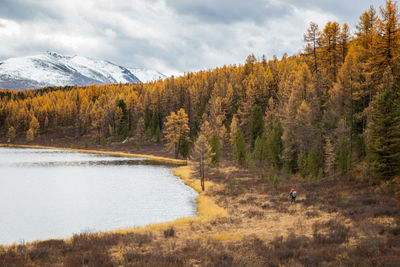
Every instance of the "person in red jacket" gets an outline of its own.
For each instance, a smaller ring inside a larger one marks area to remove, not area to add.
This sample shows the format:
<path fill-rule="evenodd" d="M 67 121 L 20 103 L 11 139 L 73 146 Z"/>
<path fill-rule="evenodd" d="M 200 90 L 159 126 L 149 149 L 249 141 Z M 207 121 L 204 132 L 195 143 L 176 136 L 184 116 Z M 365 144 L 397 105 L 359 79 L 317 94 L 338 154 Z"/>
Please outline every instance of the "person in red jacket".
<path fill-rule="evenodd" d="M 290 193 L 291 198 L 291 202 L 295 202 L 295 199 L 297 194 L 295 189 L 293 188 L 291 188 Z"/>

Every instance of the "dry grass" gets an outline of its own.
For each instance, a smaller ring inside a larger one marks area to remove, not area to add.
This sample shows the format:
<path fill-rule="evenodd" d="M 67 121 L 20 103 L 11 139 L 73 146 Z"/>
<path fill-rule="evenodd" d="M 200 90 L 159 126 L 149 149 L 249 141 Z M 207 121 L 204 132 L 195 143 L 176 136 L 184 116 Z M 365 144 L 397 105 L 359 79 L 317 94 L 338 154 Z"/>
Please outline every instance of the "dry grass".
<path fill-rule="evenodd" d="M 268 179 L 260 180 L 260 174 L 233 167 L 231 162 L 226 162 L 206 179 L 206 192 L 201 192 L 200 181 L 192 177 L 190 167 L 185 165 L 174 170 L 174 174 L 178 176 L 188 185 L 200 193 L 196 200 L 198 204 L 196 217 L 178 219 L 172 222 L 153 224 L 142 227 L 123 229 L 105 233 L 85 234 L 76 235 L 67 240 L 52 240 L 36 242 L 24 246 L 16 245 L 0 248 L 0 265 L 19 266 L 179 266 L 355 266 L 397 266 L 400 261 L 400 204 L 390 185 L 370 185 L 365 182 L 345 179 L 335 180 L 325 180 L 318 184 L 310 184 L 295 177 L 283 178 L 276 191 Z M 299 194 L 296 204 L 289 204 L 287 190 L 294 184 Z"/>
<path fill-rule="evenodd" d="M 183 180 L 185 184 L 191 187 L 197 191 L 200 195 L 196 198 L 197 206 L 197 211 L 198 217 L 202 220 L 209 220 L 219 216 L 227 216 L 226 210 L 215 204 L 213 200 L 203 192 L 201 191 L 201 187 L 200 180 L 193 178 L 191 170 L 189 166 L 183 166 L 173 170 L 174 175 L 178 176 Z M 205 181 L 205 188 L 212 188 L 218 187 L 211 181 Z"/>

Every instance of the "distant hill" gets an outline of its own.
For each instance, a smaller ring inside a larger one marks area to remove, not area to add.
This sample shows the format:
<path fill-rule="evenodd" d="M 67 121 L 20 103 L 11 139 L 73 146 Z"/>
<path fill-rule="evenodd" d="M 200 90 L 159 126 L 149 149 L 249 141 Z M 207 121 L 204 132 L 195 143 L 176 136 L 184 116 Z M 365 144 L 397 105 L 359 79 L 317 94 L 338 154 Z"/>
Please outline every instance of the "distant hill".
<path fill-rule="evenodd" d="M 49 51 L 39 55 L 23 57 L 11 58 L 0 62 L 0 89 L 17 89 L 36 88 L 46 86 L 88 85 L 95 84 L 130 83 L 148 82 L 154 80 L 166 78 L 166 76 L 157 71 L 144 69 L 123 67 L 104 60 L 100 60 L 79 56 L 66 56 L 53 52 Z"/>

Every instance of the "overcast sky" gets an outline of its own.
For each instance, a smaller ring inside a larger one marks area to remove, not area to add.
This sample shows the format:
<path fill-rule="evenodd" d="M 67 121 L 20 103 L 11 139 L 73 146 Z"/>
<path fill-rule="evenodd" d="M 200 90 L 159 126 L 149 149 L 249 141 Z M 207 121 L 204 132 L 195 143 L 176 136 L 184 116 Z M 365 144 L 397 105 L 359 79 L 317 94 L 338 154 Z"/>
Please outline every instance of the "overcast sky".
<path fill-rule="evenodd" d="M 353 30 L 363 10 L 367 10 L 371 4 L 377 8 L 384 4 L 384 0 L 280 0 L 93 0 L 0 0 L 0 60 L 12 57 L 40 54 L 48 50 L 67 55 L 78 55 L 107 60 L 128 67 L 141 67 L 158 70 L 168 75 L 178 75 L 185 72 L 216 67 L 226 64 L 242 64 L 249 54 L 253 53 L 258 57 L 264 54 L 270 59 L 274 55 L 281 56 L 285 51 L 289 54 L 295 53 L 304 47 L 302 39 L 310 21 L 318 22 L 321 29 L 327 21 L 347 22 Z"/>

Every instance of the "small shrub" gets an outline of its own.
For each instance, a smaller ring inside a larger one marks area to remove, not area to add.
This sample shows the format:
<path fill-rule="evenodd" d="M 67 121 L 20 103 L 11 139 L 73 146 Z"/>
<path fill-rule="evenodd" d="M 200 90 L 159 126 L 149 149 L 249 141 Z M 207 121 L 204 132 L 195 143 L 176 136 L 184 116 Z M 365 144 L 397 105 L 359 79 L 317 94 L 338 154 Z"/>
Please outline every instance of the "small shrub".
<path fill-rule="evenodd" d="M 276 191 L 280 182 L 277 174 L 276 173 L 273 177 L 273 185 L 275 189 Z"/>
<path fill-rule="evenodd" d="M 140 248 L 143 244 L 147 244 L 152 242 L 153 238 L 151 232 L 149 233 L 142 233 L 144 234 L 138 233 L 129 233 L 127 234 L 123 237 L 124 243 L 132 244 L 133 243 L 137 244 Z"/>
<path fill-rule="evenodd" d="M 28 255 L 29 255 L 29 258 L 34 261 L 35 260 L 42 260 L 49 257 L 50 252 L 49 252 L 48 248 L 38 248 L 31 250 Z"/>
<path fill-rule="evenodd" d="M 317 211 L 307 211 L 306 214 L 307 217 L 310 218 L 317 217 L 319 216 L 319 212 Z"/>
<path fill-rule="evenodd" d="M 263 218 L 264 216 L 264 212 L 256 210 L 248 210 L 250 211 L 246 212 L 246 215 L 250 218 L 256 217 L 257 218 Z"/>
<path fill-rule="evenodd" d="M 103 136 L 101 139 L 101 144 L 104 148 L 107 144 L 107 141 L 105 137 Z"/>
<path fill-rule="evenodd" d="M 175 230 L 172 226 L 171 228 L 164 230 L 164 236 L 165 238 L 174 237 L 175 235 Z"/>
<path fill-rule="evenodd" d="M 124 255 L 123 254 L 125 262 L 142 262 L 144 258 L 144 254 L 143 256 L 137 249 L 133 248 L 128 248 L 130 249 L 125 250 Z"/>
<path fill-rule="evenodd" d="M 266 209 L 270 208 L 270 205 L 267 203 L 263 203 L 265 204 L 262 204 L 261 208 L 262 206 L 262 209 Z"/>
<path fill-rule="evenodd" d="M 114 265 L 109 254 L 108 254 L 106 250 L 102 249 L 94 249 L 96 250 L 92 250 L 87 254 L 85 255 L 84 259 L 84 263 L 86 263 L 88 267 L 95 267 L 99 266 L 106 267 L 113 267 Z"/>
<path fill-rule="evenodd" d="M 327 228 L 327 234 L 325 235 L 318 232 L 318 229 L 314 229 L 314 235 L 313 233 L 314 240 L 316 243 L 321 244 L 341 244 L 348 241 L 350 229 L 342 224 L 336 220 L 331 220 L 321 226 L 324 228 Z"/>
<path fill-rule="evenodd" d="M 70 267 L 83 266 L 84 262 L 83 256 L 79 254 L 68 254 L 64 259 L 64 267 Z"/>

